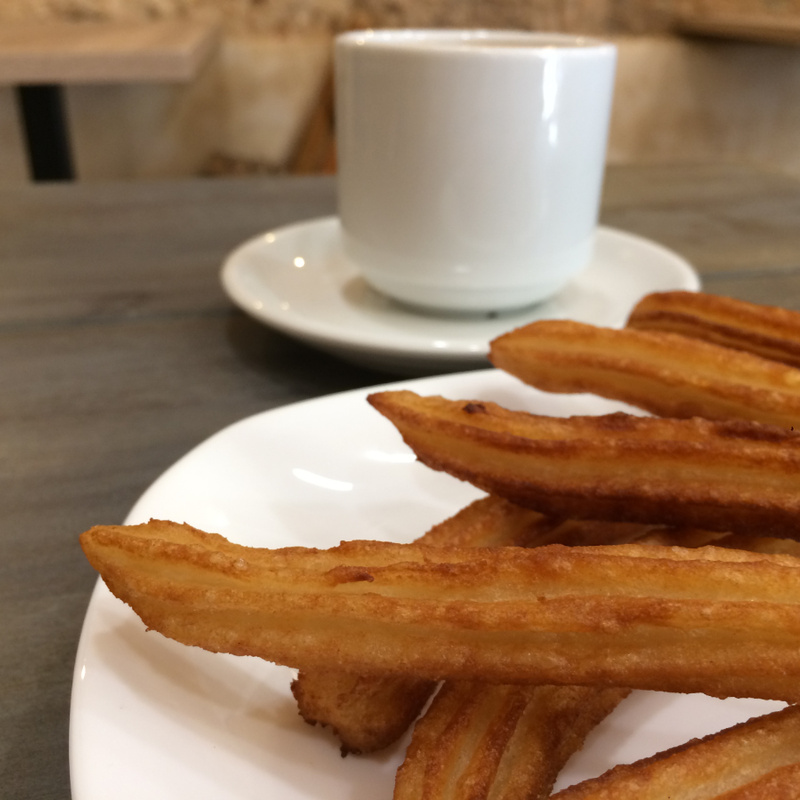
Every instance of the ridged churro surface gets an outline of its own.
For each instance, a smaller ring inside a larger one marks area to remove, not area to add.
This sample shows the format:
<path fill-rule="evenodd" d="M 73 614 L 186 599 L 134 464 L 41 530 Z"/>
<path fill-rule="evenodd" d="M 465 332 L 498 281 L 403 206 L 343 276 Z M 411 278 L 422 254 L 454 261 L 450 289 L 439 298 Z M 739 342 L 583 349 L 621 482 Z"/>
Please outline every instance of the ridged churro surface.
<path fill-rule="evenodd" d="M 756 554 L 716 547 L 689 549 L 647 545 L 517 548 L 439 548 L 371 542 L 349 542 L 326 551 L 300 548 L 270 550 L 239 547 L 182 526 L 157 521 L 148 525 L 96 527 L 81 535 L 83 550 L 113 593 L 132 606 L 147 625 L 176 640 L 210 650 L 255 656 L 293 667 L 349 671 L 364 675 L 403 675 L 430 680 L 449 679 L 502 683 L 540 683 L 615 686 L 800 701 L 800 561 L 790 556 Z"/>
<path fill-rule="evenodd" d="M 627 322 L 627 327 L 646 330 L 676 333 L 754 354 L 800 368 L 800 313 L 779 307 L 762 305 L 712 294 L 675 291 L 647 295 L 634 307 Z"/>
<path fill-rule="evenodd" d="M 393 800 L 463 800 L 537 800 L 548 797 L 559 772 L 569 757 L 581 747 L 587 733 L 609 714 L 629 692 L 622 689 L 596 689 L 592 687 L 495 685 L 466 682 L 447 682 L 425 714 L 417 723 L 404 762 L 398 771 Z"/>
<path fill-rule="evenodd" d="M 683 418 L 697 416 L 713 419 L 748 419 L 789 428 L 796 424 L 800 430 L 800 370 L 754 355 L 676 333 L 629 328 L 613 329 L 565 320 L 546 320 L 535 322 L 499 337 L 490 344 L 490 359 L 493 364 L 530 385 L 545 391 L 565 393 L 587 392 L 622 401 L 660 416 Z"/>
<path fill-rule="evenodd" d="M 789 708 L 751 720 L 700 740 L 694 741 L 631 765 L 618 766 L 601 776 L 563 790 L 552 796 L 554 800 L 671 800 L 675 798 L 691 798 L 695 800 L 777 800 L 799 797 L 797 779 L 800 775 L 800 707 Z"/>
<path fill-rule="evenodd" d="M 715 422 L 697 418 L 682 420 L 641 417 L 619 413 L 605 416 L 556 418 L 511 411 L 489 402 L 423 397 L 407 390 L 371 394 L 369 402 L 395 424 L 405 441 L 425 465 L 471 482 L 483 490 L 554 516 L 620 520 L 791 537 L 800 535 L 800 433 L 744 421 Z"/>

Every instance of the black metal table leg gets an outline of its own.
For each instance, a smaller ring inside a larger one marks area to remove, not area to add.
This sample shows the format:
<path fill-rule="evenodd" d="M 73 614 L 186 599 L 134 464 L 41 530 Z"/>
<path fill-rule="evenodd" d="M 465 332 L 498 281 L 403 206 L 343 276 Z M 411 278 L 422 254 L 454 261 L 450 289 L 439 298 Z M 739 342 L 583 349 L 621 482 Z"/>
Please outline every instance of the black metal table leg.
<path fill-rule="evenodd" d="M 66 117 L 62 86 L 53 84 L 17 86 L 17 98 L 24 128 L 31 177 L 36 181 L 67 181 L 75 179 L 68 126 Z"/>

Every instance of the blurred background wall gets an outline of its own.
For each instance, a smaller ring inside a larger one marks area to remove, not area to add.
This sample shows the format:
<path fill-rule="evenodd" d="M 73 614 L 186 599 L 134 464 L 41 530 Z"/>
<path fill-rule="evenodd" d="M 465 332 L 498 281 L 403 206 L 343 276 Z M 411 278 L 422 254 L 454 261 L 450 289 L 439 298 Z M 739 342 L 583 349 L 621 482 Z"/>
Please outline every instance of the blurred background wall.
<path fill-rule="evenodd" d="M 585 33 L 611 38 L 619 45 L 619 66 L 608 160 L 615 163 L 718 159 L 754 161 L 800 176 L 800 0 L 4 0 L 0 5 L 0 26 L 26 21 L 130 21 L 209 18 L 221 27 L 221 37 L 212 57 L 188 84 L 74 85 L 67 89 L 67 103 L 78 173 L 82 181 L 204 175 L 332 171 L 335 167 L 332 151 L 330 60 L 332 36 L 343 30 L 366 27 L 502 27 Z M 27 176 L 13 89 L 0 85 L 0 183 L 25 182 Z"/>

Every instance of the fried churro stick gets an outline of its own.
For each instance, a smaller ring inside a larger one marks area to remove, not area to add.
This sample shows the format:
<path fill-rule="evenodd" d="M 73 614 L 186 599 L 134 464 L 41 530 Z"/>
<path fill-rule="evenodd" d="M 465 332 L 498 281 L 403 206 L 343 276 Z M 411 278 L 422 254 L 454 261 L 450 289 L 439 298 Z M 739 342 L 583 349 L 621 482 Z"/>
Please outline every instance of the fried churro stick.
<path fill-rule="evenodd" d="M 676 333 L 757 355 L 800 368 L 800 313 L 779 307 L 761 305 L 711 294 L 675 291 L 647 295 L 635 306 L 628 319 L 627 326 L 635 329 Z"/>
<path fill-rule="evenodd" d="M 639 417 L 620 413 L 605 416 L 560 418 L 510 411 L 490 402 L 449 400 L 439 397 L 422 397 L 410 391 L 388 391 L 369 396 L 373 406 L 392 421 L 421 462 L 434 469 L 445 471 L 486 491 L 548 514 L 579 518 L 624 520 L 722 531 L 800 537 L 800 433 L 744 421 L 716 422 L 701 419 L 681 420 Z"/>
<path fill-rule="evenodd" d="M 610 713 L 629 692 L 623 689 L 596 689 L 592 687 L 496 685 L 457 681 L 444 684 L 425 714 L 417 723 L 404 761 L 397 773 L 393 800 L 465 800 L 537 800 L 548 797 L 559 772 L 569 757 L 581 747 L 588 732 Z"/>
<path fill-rule="evenodd" d="M 364 676 L 335 669 L 313 669 L 301 671 L 291 685 L 300 715 L 308 723 L 329 727 L 340 741 L 342 755 L 372 753 L 387 747 L 397 741 L 413 723 L 436 688 L 437 681 L 413 677 L 369 675 Z"/>
<path fill-rule="evenodd" d="M 800 370 L 753 355 L 678 334 L 628 328 L 619 330 L 564 320 L 546 320 L 532 323 L 499 337 L 490 344 L 490 359 L 494 365 L 532 386 L 549 392 L 566 393 L 588 392 L 622 401 L 660 416 L 682 418 L 697 416 L 713 419 L 746 419 L 787 427 L 800 423 Z"/>
<path fill-rule="evenodd" d="M 663 800 L 690 797 L 694 800 L 776 800 L 780 798 L 797 798 L 800 773 L 800 707 L 791 707 L 755 718 L 702 739 L 696 740 L 633 764 L 614 767 L 603 775 L 565 789 L 553 795 L 553 800 Z"/>
<path fill-rule="evenodd" d="M 423 679 L 462 679 L 486 682 L 614 686 L 800 701 L 800 560 L 789 556 L 755 554 L 715 547 L 688 549 L 642 545 L 518 548 L 442 548 L 374 542 L 350 542 L 325 551 L 300 548 L 273 550 L 239 547 L 218 536 L 156 520 L 148 525 L 95 527 L 80 536 L 85 555 L 115 595 L 130 605 L 148 627 L 182 643 L 308 669 L 336 668 L 360 674 L 408 675 Z"/>
<path fill-rule="evenodd" d="M 331 727 L 342 743 L 342 753 L 368 753 L 384 748 L 396 741 L 414 721 L 436 686 L 434 682 L 404 677 L 361 676 L 330 670 L 318 671 L 301 671 L 291 686 L 301 715 L 307 722 Z M 560 522 L 496 497 L 489 496 L 476 501 L 427 532 L 418 542 L 425 545 L 480 547 L 509 545 L 536 546 L 554 542 L 572 545 L 618 543 L 632 541 L 652 532 L 654 527 L 634 524 L 569 520 Z"/>

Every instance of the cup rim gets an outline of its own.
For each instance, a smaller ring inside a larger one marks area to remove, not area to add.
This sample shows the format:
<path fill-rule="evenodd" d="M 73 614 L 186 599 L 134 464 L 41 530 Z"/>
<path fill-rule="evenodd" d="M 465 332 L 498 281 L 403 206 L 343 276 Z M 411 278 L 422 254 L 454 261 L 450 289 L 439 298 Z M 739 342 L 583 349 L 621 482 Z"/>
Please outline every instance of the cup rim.
<path fill-rule="evenodd" d="M 527 53 L 557 52 L 566 53 L 594 52 L 598 50 L 617 50 L 611 41 L 587 35 L 560 32 L 532 31 L 520 29 L 448 28 L 377 28 L 350 31 L 336 35 L 337 45 L 349 47 L 424 52 L 490 52 L 495 54 L 506 52 L 513 54 Z M 471 44 L 469 50 L 453 47 L 463 42 Z M 499 41 L 504 42 L 502 47 L 496 46 Z M 426 47 L 419 47 L 424 43 Z"/>

